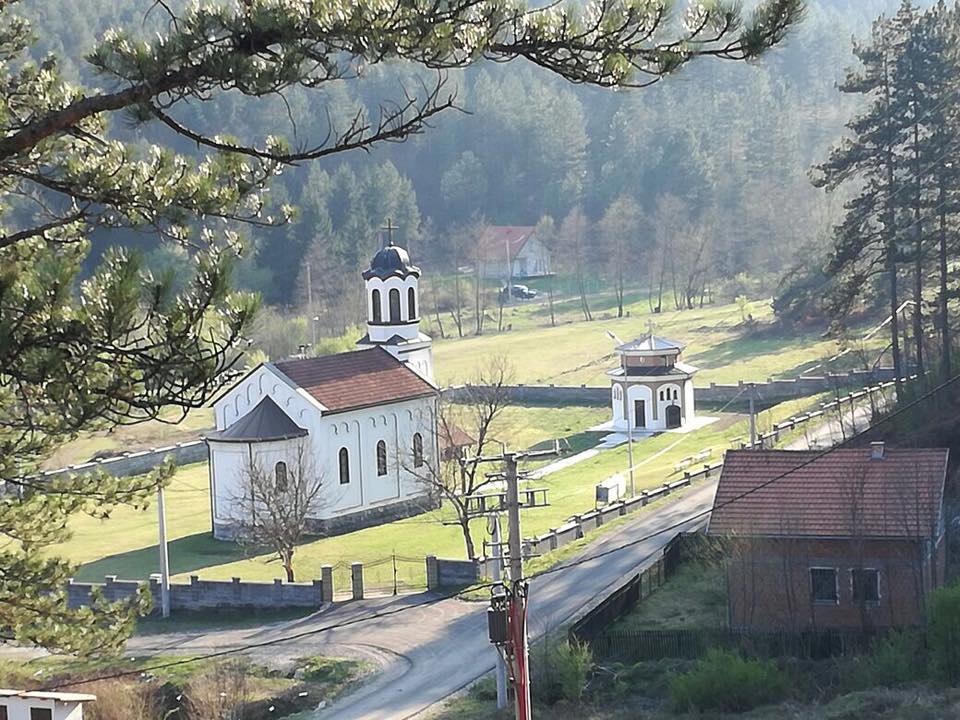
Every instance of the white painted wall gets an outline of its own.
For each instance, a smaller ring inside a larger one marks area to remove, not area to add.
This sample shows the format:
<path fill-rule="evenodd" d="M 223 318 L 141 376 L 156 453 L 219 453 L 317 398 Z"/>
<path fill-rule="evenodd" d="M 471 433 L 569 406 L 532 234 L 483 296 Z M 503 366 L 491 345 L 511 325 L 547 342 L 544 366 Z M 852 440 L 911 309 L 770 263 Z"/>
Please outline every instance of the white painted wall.
<path fill-rule="evenodd" d="M 684 381 L 683 391 L 685 399 L 684 403 L 685 409 L 684 424 L 692 422 L 696 416 L 695 409 L 695 401 L 694 384 L 692 379 Z"/>
<path fill-rule="evenodd" d="M 5 697 L 0 699 L 0 706 L 6 706 L 8 720 L 30 720 L 30 712 L 31 708 L 50 709 L 54 720 L 83 720 L 83 704 L 78 702 L 60 702 L 47 698 L 31 698 Z"/>
<path fill-rule="evenodd" d="M 314 455 L 314 465 L 321 474 L 325 488 L 316 517 L 324 519 L 422 495 L 427 489 L 413 469 L 412 445 L 414 432 L 420 432 L 423 437 L 425 463 L 435 468 L 437 463 L 434 433 L 436 398 L 427 397 L 374 408 L 324 415 L 315 400 L 304 398 L 305 392 L 292 388 L 265 365 L 243 380 L 214 405 L 218 429 L 224 429 L 251 410 L 267 393 L 300 426 L 307 429 L 309 446 Z M 277 461 L 294 462 L 298 440 L 255 444 L 209 442 L 215 522 L 227 524 L 237 511 L 235 499 L 242 493 L 244 469 L 252 450 L 254 460 L 271 469 Z M 347 447 L 350 464 L 350 482 L 344 485 L 339 482 L 338 454 L 341 447 Z M 376 450 L 379 439 L 387 443 L 387 475 L 377 475 Z"/>
<path fill-rule="evenodd" d="M 550 253 L 544 244 L 534 236 L 527 240 L 513 261 L 513 274 L 515 278 L 544 275 L 550 273 Z"/>

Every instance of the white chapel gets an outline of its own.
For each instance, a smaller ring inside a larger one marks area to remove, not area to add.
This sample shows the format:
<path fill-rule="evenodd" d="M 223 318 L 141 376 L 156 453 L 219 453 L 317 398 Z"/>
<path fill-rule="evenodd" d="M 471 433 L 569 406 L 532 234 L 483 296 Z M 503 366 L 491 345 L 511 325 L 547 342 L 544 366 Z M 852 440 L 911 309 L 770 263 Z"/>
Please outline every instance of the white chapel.
<path fill-rule="evenodd" d="M 693 424 L 695 416 L 693 378 L 698 369 L 681 361 L 684 344 L 651 334 L 616 347 L 620 362 L 618 367 L 606 373 L 611 381 L 611 397 L 613 417 L 612 427 L 616 432 L 657 431 L 685 428 Z"/>
<path fill-rule="evenodd" d="M 260 363 L 214 403 L 216 431 L 207 434 L 212 505 L 210 514 L 215 538 L 234 538 L 245 472 L 252 464 L 275 471 L 278 483 L 285 479 L 288 465 L 305 446 L 321 479 L 321 494 L 310 529 L 321 534 L 336 534 L 417 514 L 434 506 L 423 479 L 436 472 L 439 456 L 436 431 L 439 391 L 433 380 L 432 339 L 420 331 L 419 268 L 411 264 L 407 251 L 390 243 L 376 254 L 364 276 L 368 306 L 367 333 L 358 343 L 359 350 L 334 355 Z"/>

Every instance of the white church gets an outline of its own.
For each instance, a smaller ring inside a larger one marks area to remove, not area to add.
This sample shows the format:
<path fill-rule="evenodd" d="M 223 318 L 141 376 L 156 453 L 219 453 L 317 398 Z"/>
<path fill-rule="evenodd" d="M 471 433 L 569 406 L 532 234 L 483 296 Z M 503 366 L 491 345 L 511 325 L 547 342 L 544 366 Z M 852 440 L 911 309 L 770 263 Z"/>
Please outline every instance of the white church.
<path fill-rule="evenodd" d="M 279 483 L 285 482 L 289 465 L 302 447 L 309 448 L 311 464 L 321 478 L 321 496 L 310 526 L 317 534 L 336 534 L 417 514 L 435 506 L 423 478 L 438 472 L 437 419 L 439 392 L 434 382 L 431 338 L 420 332 L 419 268 L 411 264 L 406 250 L 391 243 L 378 252 L 363 275 L 368 303 L 367 334 L 358 342 L 359 350 L 334 355 L 259 364 L 214 403 L 216 431 L 207 434 L 214 537 L 233 539 L 247 470 L 253 465 L 273 470 Z"/>
<path fill-rule="evenodd" d="M 618 433 L 688 429 L 695 425 L 694 388 L 693 380 L 698 368 L 681 361 L 684 344 L 650 334 L 615 347 L 620 362 L 618 367 L 606 372 L 611 381 L 612 429 Z"/>

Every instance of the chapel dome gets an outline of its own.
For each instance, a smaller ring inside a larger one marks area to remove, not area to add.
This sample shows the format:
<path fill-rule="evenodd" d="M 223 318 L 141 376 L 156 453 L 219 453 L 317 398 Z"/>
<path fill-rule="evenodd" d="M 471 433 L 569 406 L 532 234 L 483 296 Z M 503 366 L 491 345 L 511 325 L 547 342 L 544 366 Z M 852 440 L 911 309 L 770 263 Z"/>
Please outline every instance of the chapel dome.
<path fill-rule="evenodd" d="M 407 251 L 403 248 L 390 243 L 376 253 L 371 262 L 370 268 L 363 273 L 363 278 L 368 279 L 375 277 L 383 279 L 394 277 L 405 278 L 411 275 L 420 276 L 419 268 L 411 264 Z"/>

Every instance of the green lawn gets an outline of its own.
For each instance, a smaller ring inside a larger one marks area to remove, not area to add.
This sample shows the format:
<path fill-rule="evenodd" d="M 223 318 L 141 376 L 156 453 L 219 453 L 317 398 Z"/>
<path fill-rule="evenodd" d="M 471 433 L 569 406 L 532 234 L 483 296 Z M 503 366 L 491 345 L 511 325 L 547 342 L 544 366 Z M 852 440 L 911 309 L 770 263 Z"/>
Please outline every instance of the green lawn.
<path fill-rule="evenodd" d="M 620 619 L 611 628 L 611 632 L 652 629 L 705 628 L 726 627 L 726 597 L 724 572 L 721 566 L 689 562 L 681 565 L 677 572 L 661 587 L 639 603 L 632 612 Z"/>
<path fill-rule="evenodd" d="M 751 304 L 752 314 L 759 326 L 752 329 L 743 324 L 739 308 L 733 303 L 689 310 L 649 314 L 646 299 L 639 299 L 629 306 L 630 316 L 618 319 L 612 315 L 590 322 L 568 320 L 555 327 L 516 322 L 510 332 L 497 333 L 495 323 L 484 335 L 434 341 L 435 369 L 442 385 L 462 383 L 475 377 L 487 358 L 500 354 L 510 358 L 514 381 L 525 383 L 551 383 L 561 385 L 606 385 L 605 371 L 615 365 L 613 353 L 615 343 L 608 335 L 608 331 L 625 341 L 646 334 L 649 320 L 653 322 L 655 333 L 686 343 L 685 360 L 701 368 L 696 384 L 735 383 L 739 380 L 761 381 L 774 376 L 794 376 L 837 354 L 837 343 L 818 332 L 799 333 L 786 336 L 774 334 L 770 325 L 772 314 L 768 301 L 758 300 Z M 844 370 L 854 361 L 851 354 L 818 370 Z M 509 310 L 520 319 L 539 311 L 529 305 Z"/>
<path fill-rule="evenodd" d="M 282 575 L 279 566 L 266 555 L 246 556 L 236 545 L 211 539 L 207 464 L 197 464 L 179 469 L 167 493 L 171 569 L 178 580 L 186 580 L 191 573 L 214 580 L 240 576 L 252 580 L 268 580 Z M 442 525 L 447 512 L 438 511 L 336 537 L 315 540 L 302 545 L 293 561 L 299 579 L 318 578 L 321 565 L 359 561 L 367 563 L 395 554 L 418 559 L 428 554 L 457 558 L 465 556 L 462 538 L 457 527 Z M 158 568 L 156 509 L 140 512 L 121 506 L 105 522 L 82 515 L 71 519 L 72 540 L 51 550 L 83 565 L 76 578 L 100 581 L 107 573 L 128 579 L 146 578 Z M 550 507 L 523 512 L 524 534 L 541 534 L 572 515 L 594 507 L 594 484 L 627 466 L 627 449 L 623 445 L 533 483 L 549 489 Z M 667 433 L 634 443 L 637 491 L 677 478 L 672 469 L 681 458 L 710 446 L 716 459 L 733 438 L 746 434 L 748 422 L 742 415 L 724 414 L 718 422 L 686 435 Z M 577 435 L 604 416 L 605 410 L 594 408 L 512 408 L 499 435 L 503 439 L 519 436 L 531 443 L 563 433 Z M 763 412 L 758 424 L 761 429 L 808 406 L 810 401 L 791 401 Z M 483 536 L 483 521 L 476 521 L 474 537 L 478 545 Z"/>

